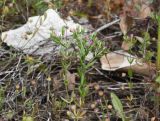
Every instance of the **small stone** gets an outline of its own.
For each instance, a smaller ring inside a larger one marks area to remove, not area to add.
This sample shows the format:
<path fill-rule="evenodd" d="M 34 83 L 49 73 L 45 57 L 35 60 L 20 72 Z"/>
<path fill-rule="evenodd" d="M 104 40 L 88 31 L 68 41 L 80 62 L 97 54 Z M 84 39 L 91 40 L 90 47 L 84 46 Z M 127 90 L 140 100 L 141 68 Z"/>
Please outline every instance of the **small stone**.
<path fill-rule="evenodd" d="M 16 86 L 16 90 L 19 90 L 20 89 L 20 85 L 18 83 Z"/>
<path fill-rule="evenodd" d="M 93 109 L 97 106 L 94 104 L 95 103 L 91 104 L 91 108 Z"/>
<path fill-rule="evenodd" d="M 48 76 L 47 79 L 47 81 L 51 81 L 52 80 L 50 76 Z"/>
<path fill-rule="evenodd" d="M 67 111 L 67 115 L 70 116 L 71 114 L 71 112 L 69 111 Z"/>
<path fill-rule="evenodd" d="M 35 80 L 31 80 L 31 84 L 34 85 L 36 84 L 36 81 Z"/>
<path fill-rule="evenodd" d="M 98 92 L 99 96 L 103 96 L 104 94 L 104 92 L 102 91 L 100 91 Z"/>
<path fill-rule="evenodd" d="M 126 73 L 122 73 L 122 77 L 126 77 Z"/>
<path fill-rule="evenodd" d="M 108 105 L 108 109 L 112 109 L 113 108 L 112 105 Z"/>
<path fill-rule="evenodd" d="M 125 88 L 125 86 L 123 85 L 120 87 L 123 91 Z"/>
<path fill-rule="evenodd" d="M 76 109 L 76 105 L 72 105 L 71 108 L 72 111 L 75 111 Z"/>
<path fill-rule="evenodd" d="M 99 90 L 100 88 L 99 84 L 96 84 L 94 87 L 95 90 Z"/>
<path fill-rule="evenodd" d="M 153 117 L 152 116 L 151 121 L 155 121 L 156 119 L 156 117 Z"/>

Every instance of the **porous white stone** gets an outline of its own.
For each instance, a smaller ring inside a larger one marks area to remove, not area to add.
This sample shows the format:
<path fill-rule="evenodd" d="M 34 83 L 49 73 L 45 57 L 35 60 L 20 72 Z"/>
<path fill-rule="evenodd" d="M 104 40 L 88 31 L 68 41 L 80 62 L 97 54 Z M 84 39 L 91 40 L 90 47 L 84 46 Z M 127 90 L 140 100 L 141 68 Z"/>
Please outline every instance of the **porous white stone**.
<path fill-rule="evenodd" d="M 8 46 L 11 46 L 18 50 L 23 51 L 23 52 L 28 54 L 43 55 L 47 53 L 51 53 L 56 50 L 59 49 L 55 44 L 53 41 L 49 40 L 51 33 L 53 33 L 58 36 L 60 36 L 62 32 L 62 28 L 64 27 L 66 28 L 65 31 L 64 37 L 72 35 L 73 30 L 74 30 L 79 27 L 81 27 L 80 25 L 73 22 L 73 20 L 66 20 L 62 19 L 56 11 L 52 9 L 48 9 L 44 14 L 45 15 L 40 16 L 30 17 L 27 22 L 27 23 L 20 27 L 16 29 L 7 31 L 2 33 L 1 36 L 2 41 L 6 43 L 7 43 Z"/>

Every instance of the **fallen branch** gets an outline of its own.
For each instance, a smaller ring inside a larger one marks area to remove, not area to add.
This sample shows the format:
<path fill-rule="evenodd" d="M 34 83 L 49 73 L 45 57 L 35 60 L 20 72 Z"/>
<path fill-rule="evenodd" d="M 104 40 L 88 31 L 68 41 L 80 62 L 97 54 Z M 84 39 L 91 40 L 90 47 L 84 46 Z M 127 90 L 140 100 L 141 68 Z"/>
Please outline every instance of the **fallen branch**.
<path fill-rule="evenodd" d="M 116 23 L 120 21 L 120 19 L 117 19 L 113 21 L 100 27 L 93 32 L 94 33 L 100 32 L 101 31 L 107 28 Z"/>

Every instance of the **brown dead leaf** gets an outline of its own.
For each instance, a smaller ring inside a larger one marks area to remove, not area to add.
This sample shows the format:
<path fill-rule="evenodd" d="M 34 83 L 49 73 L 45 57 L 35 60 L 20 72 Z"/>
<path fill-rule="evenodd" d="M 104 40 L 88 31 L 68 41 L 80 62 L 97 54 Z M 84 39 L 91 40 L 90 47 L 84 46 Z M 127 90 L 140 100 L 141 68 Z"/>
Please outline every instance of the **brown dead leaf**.
<path fill-rule="evenodd" d="M 128 31 L 132 26 L 133 22 L 133 18 L 127 15 L 126 12 L 123 12 L 120 16 L 120 21 L 119 26 L 120 24 L 120 28 L 123 34 L 126 35 Z"/>
<path fill-rule="evenodd" d="M 121 47 L 122 49 L 126 51 L 130 49 L 131 45 L 129 42 L 123 41 Z"/>
<path fill-rule="evenodd" d="M 114 2 L 114 4 L 119 5 L 123 5 L 125 2 L 125 0 L 114 0 L 111 2 Z"/>
<path fill-rule="evenodd" d="M 134 73 L 140 74 L 145 76 L 154 77 L 156 73 L 155 74 L 156 70 L 155 72 L 156 68 L 155 64 L 151 63 L 151 64 L 141 62 L 141 60 L 137 60 L 137 64 L 133 65 L 130 67 L 121 68 L 120 70 L 123 71 L 127 72 L 129 68 L 130 69 L 131 68 Z"/>
<path fill-rule="evenodd" d="M 60 74 L 56 74 L 58 75 L 54 76 L 53 81 L 53 85 L 54 89 L 60 89 L 58 88 L 62 87 L 64 75 L 64 72 L 62 70 L 58 73 Z M 68 70 L 65 76 L 66 76 L 66 81 L 68 81 L 68 90 L 74 90 L 75 86 L 76 73 L 75 75 L 75 73 L 71 74 Z"/>
<path fill-rule="evenodd" d="M 110 3 L 110 9 L 112 13 L 116 13 L 122 10 L 124 5 L 125 5 L 125 0 L 111 0 Z"/>
<path fill-rule="evenodd" d="M 150 65 L 146 63 L 138 64 L 138 63 L 135 65 L 131 66 L 133 72 L 139 74 L 141 74 L 147 76 L 153 76 L 154 77 L 156 73 L 155 74 L 156 67 L 155 69 L 155 64 L 150 64 Z M 130 67 L 125 67 L 127 68 L 123 68 L 122 70 L 127 72 Z"/>
<path fill-rule="evenodd" d="M 120 17 L 120 21 L 119 25 L 121 30 L 124 35 L 128 34 L 127 33 L 128 27 L 126 20 L 126 15 L 124 14 L 123 13 Z"/>
<path fill-rule="evenodd" d="M 137 58 L 134 56 L 133 56 L 126 52 L 121 50 L 113 52 L 107 54 L 107 55 L 102 56 L 100 60 L 101 62 L 101 68 L 104 70 L 110 71 L 114 71 L 118 70 L 128 72 L 128 68 L 129 69 L 131 68 L 134 73 L 141 74 L 146 76 L 150 76 L 151 78 L 151 75 L 154 79 L 156 73 L 155 73 L 156 68 L 155 64 L 151 63 L 150 64 L 146 63 L 145 63 L 141 60 Z M 129 63 L 128 58 L 134 59 L 133 60 L 133 62 L 131 64 Z"/>
<path fill-rule="evenodd" d="M 153 117 L 152 116 L 151 121 L 155 121 L 156 119 L 156 117 Z"/>
<path fill-rule="evenodd" d="M 128 23 L 129 21 L 127 17 L 126 19 L 126 15 L 128 16 L 137 17 L 141 17 L 139 18 L 143 19 L 147 17 L 151 14 L 151 6 L 154 6 L 147 0 L 131 0 L 131 1 L 129 0 L 128 2 L 127 0 L 123 6 L 123 10 L 121 12 L 124 14 L 120 15 L 120 17 L 125 24 L 126 22 L 127 28 L 126 26 L 121 28 L 124 28 L 122 29 L 121 29 L 124 34 L 129 28 L 127 27 L 129 27 Z M 125 25 L 123 24 L 122 24 L 123 26 Z M 124 20 L 125 19 L 127 20 Z"/>
<path fill-rule="evenodd" d="M 58 88 L 62 87 L 62 79 L 61 79 L 59 74 L 55 75 L 55 77 L 53 79 L 53 86 L 55 90 L 60 89 Z"/>
<path fill-rule="evenodd" d="M 140 11 L 140 15 L 139 15 L 141 19 L 145 19 L 147 17 L 151 14 L 151 7 L 150 9 L 149 5 L 143 4 Z"/>
<path fill-rule="evenodd" d="M 84 2 L 82 0 L 78 0 L 78 4 L 80 5 Z"/>
<path fill-rule="evenodd" d="M 114 69 L 119 67 L 122 62 L 123 64 L 124 56 L 119 54 L 117 54 L 112 52 L 106 55 L 102 56 L 100 60 L 102 65 L 102 68 L 107 68 Z"/>
<path fill-rule="evenodd" d="M 108 118 L 106 118 L 105 121 L 110 121 L 110 119 Z"/>
<path fill-rule="evenodd" d="M 132 0 L 133 4 L 136 4 L 140 2 L 140 0 Z"/>
<path fill-rule="evenodd" d="M 1 119 L 0 117 L 0 121 L 4 121 Z"/>
<path fill-rule="evenodd" d="M 72 75 L 68 70 L 67 74 L 68 88 L 70 90 L 74 90 L 75 88 L 75 81 L 76 77 L 74 73 Z"/>

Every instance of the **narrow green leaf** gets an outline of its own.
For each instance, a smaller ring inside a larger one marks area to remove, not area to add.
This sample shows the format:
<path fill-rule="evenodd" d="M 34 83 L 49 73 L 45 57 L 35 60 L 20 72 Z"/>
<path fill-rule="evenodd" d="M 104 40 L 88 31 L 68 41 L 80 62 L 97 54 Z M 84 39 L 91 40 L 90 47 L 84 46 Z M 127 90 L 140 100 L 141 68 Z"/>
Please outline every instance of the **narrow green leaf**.
<path fill-rule="evenodd" d="M 112 103 L 115 109 L 118 113 L 122 119 L 124 121 L 126 121 L 125 116 L 123 111 L 123 107 L 121 102 L 119 98 L 113 93 L 111 93 L 111 97 Z"/>
<path fill-rule="evenodd" d="M 133 72 L 131 68 L 129 68 L 128 71 L 128 75 L 130 78 L 133 77 Z"/>
<path fill-rule="evenodd" d="M 155 81 L 160 84 L 160 76 L 158 76 Z"/>

